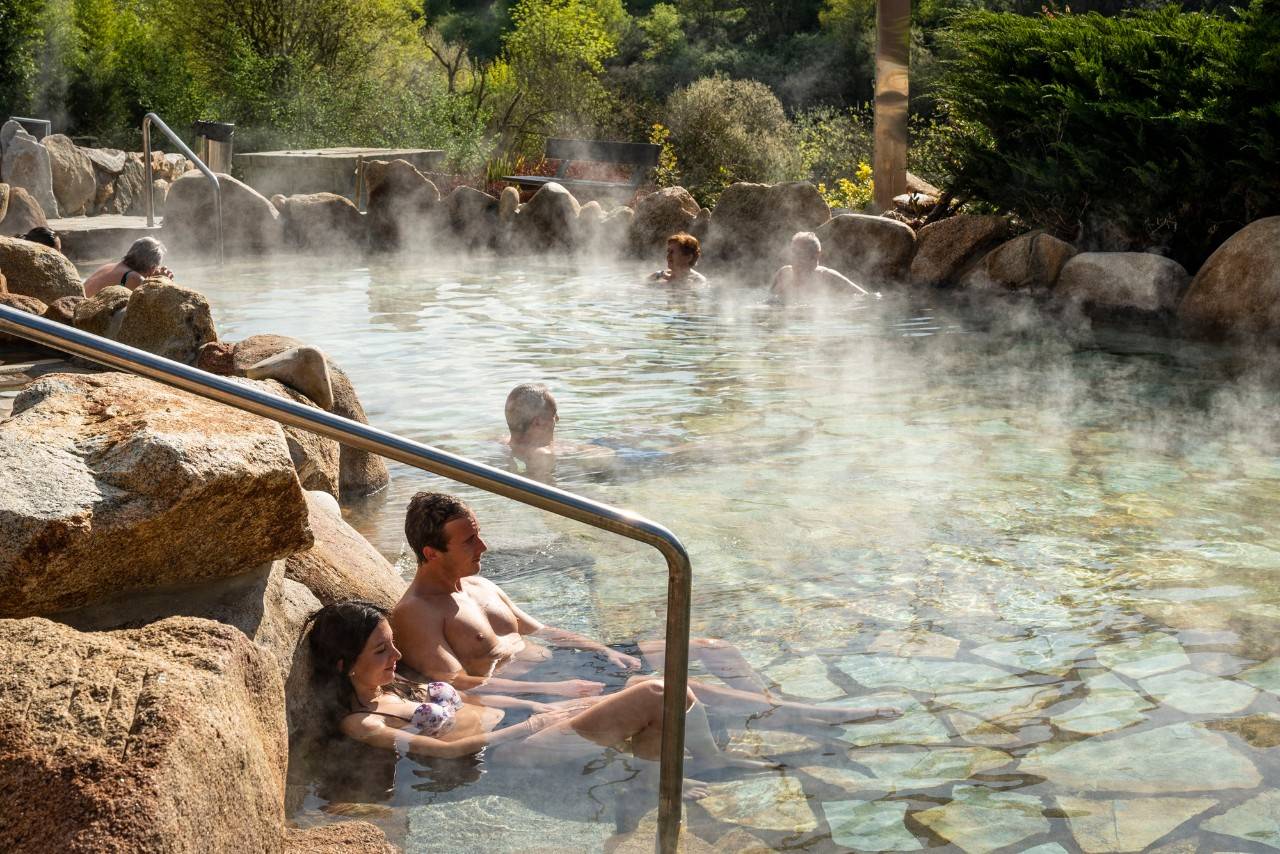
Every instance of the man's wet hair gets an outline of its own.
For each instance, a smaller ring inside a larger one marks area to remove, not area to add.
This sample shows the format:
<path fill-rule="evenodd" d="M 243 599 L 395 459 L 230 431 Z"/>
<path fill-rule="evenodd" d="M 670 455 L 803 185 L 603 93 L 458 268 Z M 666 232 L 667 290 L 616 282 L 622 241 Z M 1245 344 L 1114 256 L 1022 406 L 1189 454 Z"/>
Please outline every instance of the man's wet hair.
<path fill-rule="evenodd" d="M 809 252 L 815 257 L 819 257 L 821 252 L 821 244 L 819 239 L 815 233 L 810 231 L 796 233 L 790 241 L 790 245 L 793 250 L 802 247 Z"/>
<path fill-rule="evenodd" d="M 437 551 L 447 551 L 448 541 L 444 530 L 447 523 L 455 519 L 468 517 L 472 515 L 466 504 L 450 494 L 431 492 L 419 492 L 412 497 L 408 506 L 405 522 L 405 536 L 419 563 L 423 560 L 423 548 L 429 547 Z"/>
<path fill-rule="evenodd" d="M 690 263 L 690 267 L 695 266 L 700 257 L 700 244 L 697 238 L 687 233 L 682 232 L 673 235 L 668 238 L 668 243 L 675 243 L 683 253 L 691 258 Z"/>
<path fill-rule="evenodd" d="M 508 427 L 514 437 L 526 432 L 537 418 L 548 415 L 555 415 L 556 407 L 554 398 L 545 384 L 525 383 L 517 386 L 509 393 L 505 405 L 505 416 Z"/>

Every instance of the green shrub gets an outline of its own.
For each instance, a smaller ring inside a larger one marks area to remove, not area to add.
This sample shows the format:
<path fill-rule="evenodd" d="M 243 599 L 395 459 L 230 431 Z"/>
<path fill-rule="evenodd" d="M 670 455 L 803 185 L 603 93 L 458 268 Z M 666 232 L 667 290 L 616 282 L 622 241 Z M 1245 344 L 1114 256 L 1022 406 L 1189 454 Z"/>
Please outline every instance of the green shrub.
<path fill-rule="evenodd" d="M 1109 19 L 1096 14 L 1033 17 L 975 11 L 957 18 L 941 38 L 947 53 L 938 88 L 949 121 L 948 170 L 954 175 L 953 189 L 980 197 L 1066 238 L 1082 233 L 1086 243 L 1099 243 L 1098 232 L 1108 232 L 1107 248 L 1163 247 L 1193 269 L 1216 245 L 1249 218 L 1279 205 L 1274 165 L 1278 94 L 1275 40 L 1252 37 L 1265 26 L 1275 27 L 1275 0 L 1267 0 L 1268 10 L 1258 1 L 1244 22 L 1168 8 Z M 1258 68 L 1269 55 L 1273 64 L 1267 83 L 1257 84 Z"/>
<path fill-rule="evenodd" d="M 43 0 L 0 0 L 0 108 L 7 118 L 9 114 L 27 114 L 31 103 L 36 72 L 36 52 L 40 46 L 42 33 L 41 20 L 44 10 Z"/>
<path fill-rule="evenodd" d="M 753 81 L 713 77 L 701 80 L 673 94 L 666 104 L 666 125 L 671 131 L 670 139 L 685 187 L 705 206 L 713 206 L 721 191 L 732 182 L 743 181 L 768 183 L 799 179 L 804 173 L 797 146 L 797 136 L 778 99 L 766 85 Z"/>

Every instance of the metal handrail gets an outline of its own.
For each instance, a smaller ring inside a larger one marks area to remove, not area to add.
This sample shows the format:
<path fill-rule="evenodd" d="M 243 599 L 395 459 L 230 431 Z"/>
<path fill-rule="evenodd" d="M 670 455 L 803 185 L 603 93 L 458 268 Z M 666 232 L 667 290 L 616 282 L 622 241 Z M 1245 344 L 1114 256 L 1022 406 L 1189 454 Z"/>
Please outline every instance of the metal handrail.
<path fill-rule="evenodd" d="M 220 266 L 224 261 L 223 227 L 221 190 L 219 179 L 199 157 L 153 112 L 148 112 L 144 118 L 142 125 L 143 149 L 146 183 L 146 202 L 145 207 L 148 227 L 154 227 L 154 189 L 150 137 L 150 126 L 153 122 L 206 177 L 214 188 L 218 245 L 218 259 Z"/>
<path fill-rule="evenodd" d="M 9 120 L 15 121 L 20 124 L 25 123 L 38 124 L 43 126 L 43 135 L 37 139 L 42 139 L 48 136 L 52 133 L 52 124 L 50 120 L 18 116 L 10 116 Z"/>
<path fill-rule="evenodd" d="M 653 546 L 667 559 L 668 575 L 663 721 L 660 759 L 658 852 L 675 854 L 680 831 L 691 590 L 691 564 L 684 546 L 670 530 L 636 514 L 464 458 L 337 415 L 98 336 L 0 305 L 0 330 L 119 369 L 135 373 L 236 408 L 321 435 L 360 449 Z"/>

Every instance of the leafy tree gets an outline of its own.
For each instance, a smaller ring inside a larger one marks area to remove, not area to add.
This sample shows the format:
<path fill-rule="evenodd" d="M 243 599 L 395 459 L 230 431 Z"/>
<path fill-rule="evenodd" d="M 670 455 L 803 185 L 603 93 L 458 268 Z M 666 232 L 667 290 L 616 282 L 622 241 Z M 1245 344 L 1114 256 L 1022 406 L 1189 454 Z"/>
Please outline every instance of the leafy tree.
<path fill-rule="evenodd" d="M 711 206 L 725 186 L 736 181 L 774 182 L 798 178 L 803 174 L 794 131 L 777 97 L 763 84 L 755 81 L 707 78 L 675 93 L 668 102 L 666 110 L 670 138 L 685 185 L 704 205 Z"/>
<path fill-rule="evenodd" d="M 0 0 L 0 108 L 7 114 L 25 114 L 30 108 L 36 74 L 36 55 L 42 37 L 41 20 L 45 5 L 44 0 Z"/>
<path fill-rule="evenodd" d="M 1262 30 L 1276 20 L 1258 3 L 1259 16 L 1242 22 L 1170 8 L 1110 19 L 1096 14 L 1031 17 L 985 12 L 964 14 L 942 36 L 948 55 L 939 91 L 955 132 L 949 148 L 956 190 L 983 198 L 1068 238 L 1080 235 L 1085 243 L 1111 249 L 1162 247 L 1193 269 L 1219 241 L 1249 217 L 1280 205 L 1274 191 L 1259 193 L 1274 165 L 1277 96 L 1274 76 L 1248 84 L 1269 56 L 1275 62 L 1275 42 Z M 1246 61 L 1241 47 L 1257 37 L 1262 52 Z"/>
<path fill-rule="evenodd" d="M 590 0 L 520 0 L 511 11 L 514 28 L 505 38 L 502 58 L 489 70 L 490 90 L 495 100 L 493 116 L 505 150 L 531 150 L 538 147 L 539 137 L 558 129 L 571 133 L 589 133 L 609 103 L 609 95 L 601 81 L 605 61 L 615 53 L 618 43 L 598 10 L 603 4 Z"/>

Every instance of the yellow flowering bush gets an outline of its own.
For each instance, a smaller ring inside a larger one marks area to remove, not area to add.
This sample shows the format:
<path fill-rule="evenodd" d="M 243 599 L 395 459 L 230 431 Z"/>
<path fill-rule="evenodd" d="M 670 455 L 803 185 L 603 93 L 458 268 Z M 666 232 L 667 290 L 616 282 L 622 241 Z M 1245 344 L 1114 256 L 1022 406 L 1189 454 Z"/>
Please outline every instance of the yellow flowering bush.
<path fill-rule="evenodd" d="M 852 179 L 841 177 L 829 188 L 826 183 L 818 183 L 818 191 L 832 208 L 845 208 L 853 210 L 860 210 L 866 207 L 872 202 L 874 191 L 871 166 L 865 162 L 860 162 Z"/>

